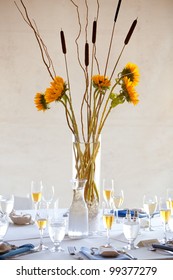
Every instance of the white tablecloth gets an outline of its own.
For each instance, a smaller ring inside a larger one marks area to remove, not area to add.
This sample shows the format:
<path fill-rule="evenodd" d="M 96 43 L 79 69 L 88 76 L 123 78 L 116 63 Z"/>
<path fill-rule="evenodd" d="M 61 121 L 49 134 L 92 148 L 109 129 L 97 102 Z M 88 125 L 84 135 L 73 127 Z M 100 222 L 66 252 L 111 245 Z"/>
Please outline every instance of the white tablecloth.
<path fill-rule="evenodd" d="M 53 253 L 48 250 L 18 257 L 15 259 L 34 260 L 72 260 L 80 258 L 78 255 L 74 256 L 69 255 L 67 247 L 70 246 L 75 246 L 78 252 L 82 246 L 84 246 L 89 248 L 94 247 L 98 247 L 102 245 L 106 244 L 106 232 L 103 228 L 102 222 L 102 218 L 100 218 L 100 230 L 97 235 L 93 236 L 89 236 L 84 239 L 77 239 L 79 240 L 70 239 L 67 234 L 61 244 L 64 249 L 64 252 L 58 253 Z M 20 226 L 10 223 L 8 231 L 5 237 L 4 241 L 8 241 L 10 244 L 21 245 L 31 243 L 34 245 L 39 245 L 39 234 L 37 226 L 35 224 L 29 225 L 24 225 Z M 159 240 L 163 238 L 163 227 L 159 216 L 156 216 L 152 219 L 153 231 L 149 231 L 141 228 L 137 238 L 135 244 L 142 240 L 157 239 Z M 173 255 L 167 253 L 162 250 L 150 251 L 146 248 L 142 247 L 131 251 L 130 252 L 133 256 L 139 259 L 149 259 L 153 260 L 162 259 L 169 259 L 173 258 Z M 115 221 L 110 234 L 111 238 L 111 243 L 115 248 L 120 249 L 127 245 L 127 241 L 124 236 L 122 229 L 123 227 L 122 223 L 118 224 Z M 45 230 L 44 237 L 44 244 L 50 248 L 54 246 L 50 239 L 47 230 Z M 168 235 L 173 238 L 173 232 L 169 232 Z M 62 214 L 65 210 L 61 210 Z M 22 213 L 29 213 L 26 211 Z"/>

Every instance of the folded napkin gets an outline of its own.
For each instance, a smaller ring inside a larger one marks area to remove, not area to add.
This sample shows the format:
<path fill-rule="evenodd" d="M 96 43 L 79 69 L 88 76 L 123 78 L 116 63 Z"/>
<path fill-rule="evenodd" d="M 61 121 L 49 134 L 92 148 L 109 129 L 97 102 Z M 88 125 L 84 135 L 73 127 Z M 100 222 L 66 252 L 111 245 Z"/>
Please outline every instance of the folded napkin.
<path fill-rule="evenodd" d="M 80 252 L 79 250 L 80 254 L 82 254 L 90 260 L 130 260 L 131 258 L 124 254 L 119 254 L 118 256 L 114 257 L 106 257 L 99 254 L 98 253 L 92 254 L 91 253 L 90 249 L 89 249 L 85 247 L 81 247 Z"/>
<path fill-rule="evenodd" d="M 163 249 L 164 250 L 173 252 L 173 246 L 171 245 L 166 245 L 168 244 L 164 245 L 166 244 L 160 244 L 154 243 L 153 245 L 152 243 L 152 247 L 156 249 Z"/>
<path fill-rule="evenodd" d="M 34 245 L 32 244 L 25 244 L 23 245 L 18 247 L 14 249 L 11 249 L 11 250 L 0 255 L 0 260 L 4 260 L 14 256 L 20 254 L 30 251 L 34 248 Z"/>

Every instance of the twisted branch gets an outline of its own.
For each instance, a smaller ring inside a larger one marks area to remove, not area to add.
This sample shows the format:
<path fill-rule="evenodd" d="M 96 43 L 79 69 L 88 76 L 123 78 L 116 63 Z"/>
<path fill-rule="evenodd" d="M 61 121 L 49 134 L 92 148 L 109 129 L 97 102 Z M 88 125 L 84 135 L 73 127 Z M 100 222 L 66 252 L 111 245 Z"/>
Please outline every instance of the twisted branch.
<path fill-rule="evenodd" d="M 51 78 L 54 79 L 55 73 L 54 67 L 51 59 L 49 54 L 48 53 L 47 49 L 41 38 L 40 33 L 39 35 L 38 29 L 34 20 L 34 25 L 32 23 L 27 11 L 27 9 L 22 0 L 20 0 L 21 4 L 24 8 L 25 16 L 15 1 L 14 2 L 17 8 L 21 15 L 24 20 L 33 31 L 40 49 L 41 53 L 41 55 L 43 62 L 44 63 Z M 47 58 L 48 62 L 47 64 L 45 57 Z M 51 69 L 51 67 L 53 72 L 52 74 Z M 35 25 L 35 27 L 33 26 Z"/>

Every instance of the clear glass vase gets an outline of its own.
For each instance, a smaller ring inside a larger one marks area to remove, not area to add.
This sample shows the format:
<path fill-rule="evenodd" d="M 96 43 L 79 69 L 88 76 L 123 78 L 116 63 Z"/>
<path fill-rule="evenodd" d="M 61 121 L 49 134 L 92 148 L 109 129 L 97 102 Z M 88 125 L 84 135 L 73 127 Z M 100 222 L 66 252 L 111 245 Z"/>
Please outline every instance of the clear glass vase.
<path fill-rule="evenodd" d="M 101 137 L 100 135 L 97 141 L 83 142 L 76 140 L 73 135 L 73 158 L 72 156 L 73 162 L 73 179 L 85 179 L 86 181 L 84 193 L 84 198 L 87 204 L 88 208 L 88 216 L 89 230 L 89 234 L 94 234 L 98 231 L 99 227 L 99 190 L 100 180 L 101 158 Z"/>
<path fill-rule="evenodd" d="M 68 236 L 71 238 L 83 238 L 87 236 L 88 234 L 88 208 L 84 198 L 84 190 L 86 182 L 86 180 L 80 179 L 76 179 L 72 181 L 73 185 L 73 197 L 71 205 L 69 211 L 68 231 Z"/>

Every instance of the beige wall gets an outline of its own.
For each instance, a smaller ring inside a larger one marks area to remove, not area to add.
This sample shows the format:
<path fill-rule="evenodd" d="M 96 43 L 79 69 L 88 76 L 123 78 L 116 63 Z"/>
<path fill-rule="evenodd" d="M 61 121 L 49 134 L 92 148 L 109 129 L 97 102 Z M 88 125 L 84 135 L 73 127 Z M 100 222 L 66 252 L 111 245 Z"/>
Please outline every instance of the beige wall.
<path fill-rule="evenodd" d="M 130 104 L 124 104 L 115 109 L 107 122 L 102 135 L 102 167 L 101 178 L 108 177 L 114 177 L 118 186 L 123 187 L 125 194 L 125 207 L 142 207 L 142 197 L 145 191 L 152 189 L 156 193 L 160 195 L 169 186 L 173 186 L 173 94 L 172 90 L 173 48 L 173 0 L 127 0 L 122 2 L 120 13 L 116 26 L 108 74 L 110 74 L 115 61 L 123 45 L 124 39 L 133 20 L 138 16 L 138 24 L 130 42 L 126 48 L 117 70 L 121 70 L 127 62 L 132 61 L 140 67 L 141 80 L 137 89 L 140 95 L 140 103 L 135 107 Z M 71 176 L 71 134 L 66 124 L 62 106 L 57 106 L 45 113 L 39 112 L 35 109 L 33 101 L 36 92 L 43 91 L 49 84 L 50 78 L 42 62 L 38 46 L 32 32 L 22 19 L 12 0 L 0 0 L 0 193 L 12 192 L 18 195 L 26 195 L 30 189 L 30 181 L 42 179 L 46 183 L 55 185 L 56 191 L 56 197 L 60 197 L 60 206 L 68 207 L 72 195 L 70 182 Z M 74 41 L 78 32 L 76 10 L 69 0 L 24 0 L 31 18 L 34 18 L 52 57 L 58 75 L 65 77 L 65 67 L 59 37 L 59 32 L 62 28 L 65 32 L 68 51 L 68 61 L 72 92 L 76 106 L 80 104 L 79 100 L 84 87 L 80 68 L 77 63 L 75 46 Z M 97 51 L 100 67 L 104 68 L 117 0 L 100 0 L 100 13 L 97 37 Z M 90 0 L 89 2 L 90 26 L 96 14 L 96 1 Z M 83 21 L 85 17 L 83 0 L 78 1 Z"/>

